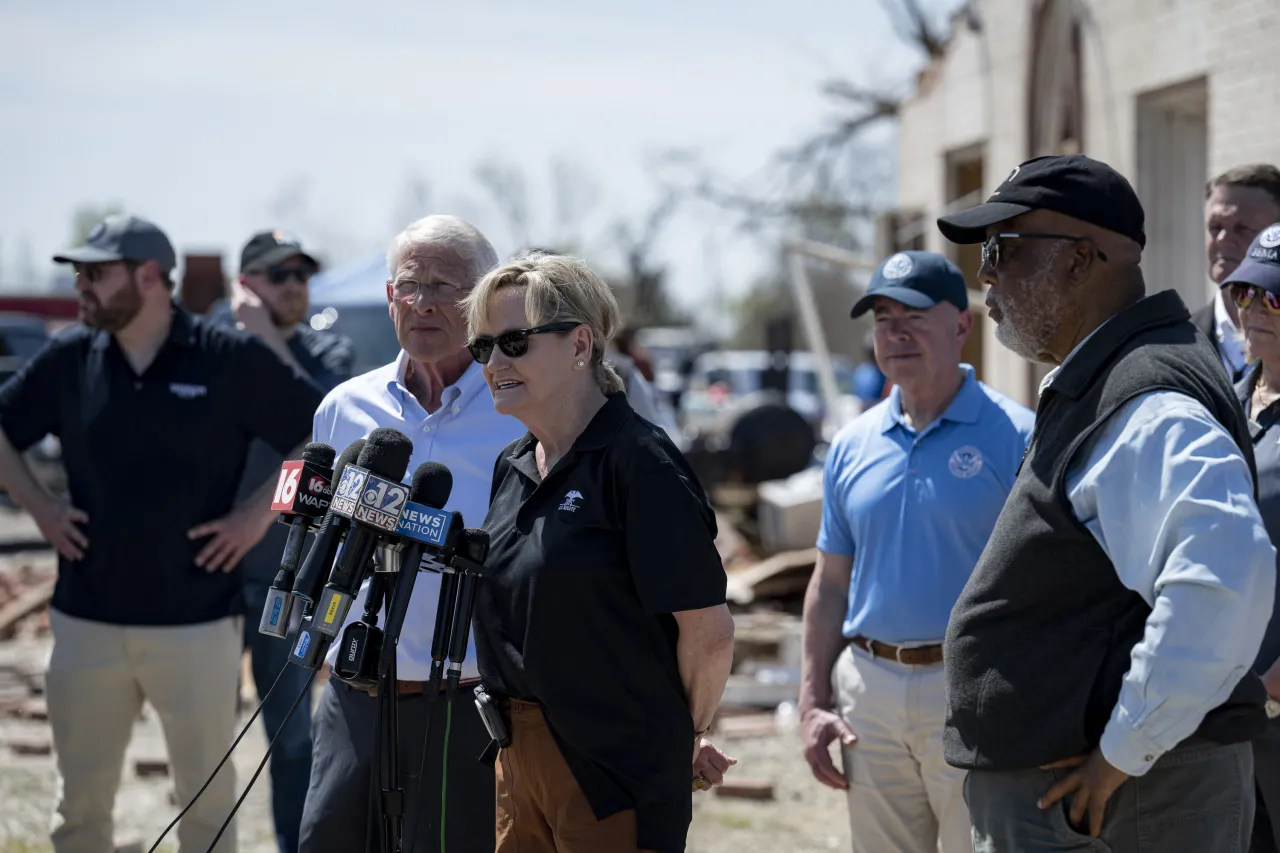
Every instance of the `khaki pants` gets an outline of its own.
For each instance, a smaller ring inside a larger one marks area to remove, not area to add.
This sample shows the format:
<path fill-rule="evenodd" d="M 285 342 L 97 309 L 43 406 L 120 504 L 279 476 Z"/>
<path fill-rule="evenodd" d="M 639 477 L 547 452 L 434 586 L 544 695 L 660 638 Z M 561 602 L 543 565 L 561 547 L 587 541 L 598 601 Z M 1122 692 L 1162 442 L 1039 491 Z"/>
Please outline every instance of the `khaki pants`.
<path fill-rule="evenodd" d="M 637 848 L 635 810 L 625 810 L 598 821 L 546 725 L 541 709 L 534 704 L 511 700 L 508 714 L 512 744 L 499 751 L 496 767 L 496 803 L 497 853 L 645 853 Z"/>
<path fill-rule="evenodd" d="M 834 671 L 840 714 L 858 738 L 854 746 L 842 748 L 845 776 L 849 783 L 847 796 L 854 853 L 972 853 L 969 813 L 963 798 L 964 772 L 944 763 L 942 740 L 945 717 L 945 684 L 943 664 L 915 666 L 873 656 L 852 644 L 839 657 Z"/>
<path fill-rule="evenodd" d="M 50 619 L 54 642 L 46 678 L 47 699 L 60 779 L 51 835 L 55 853 L 110 853 L 114 849 L 112 813 L 127 746 L 145 699 L 154 707 L 162 724 L 178 801 L 185 805 L 199 790 L 230 745 L 233 733 L 242 633 L 240 616 L 184 627 L 131 627 L 77 619 L 52 609 Z M 234 803 L 235 772 L 230 760 L 176 829 L 180 853 L 205 853 Z M 234 821 L 220 839 L 216 853 L 236 853 Z"/>

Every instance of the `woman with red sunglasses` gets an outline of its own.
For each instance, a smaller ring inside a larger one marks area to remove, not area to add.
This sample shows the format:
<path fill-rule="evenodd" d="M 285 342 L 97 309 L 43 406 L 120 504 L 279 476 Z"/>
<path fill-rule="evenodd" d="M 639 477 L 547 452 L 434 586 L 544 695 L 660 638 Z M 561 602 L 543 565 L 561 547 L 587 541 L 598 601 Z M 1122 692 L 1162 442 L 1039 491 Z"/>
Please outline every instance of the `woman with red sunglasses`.
<path fill-rule="evenodd" d="M 1280 543 L 1280 346 L 1280 223 L 1276 223 L 1255 236 L 1242 263 L 1223 283 L 1238 309 L 1250 367 L 1235 388 L 1250 423 L 1257 473 L 1258 505 L 1272 543 Z M 1269 694 L 1268 713 L 1272 718 L 1266 734 L 1254 743 L 1257 807 L 1250 853 L 1266 853 L 1280 849 L 1280 718 L 1280 601 L 1276 603 L 1253 668 L 1261 676 Z"/>

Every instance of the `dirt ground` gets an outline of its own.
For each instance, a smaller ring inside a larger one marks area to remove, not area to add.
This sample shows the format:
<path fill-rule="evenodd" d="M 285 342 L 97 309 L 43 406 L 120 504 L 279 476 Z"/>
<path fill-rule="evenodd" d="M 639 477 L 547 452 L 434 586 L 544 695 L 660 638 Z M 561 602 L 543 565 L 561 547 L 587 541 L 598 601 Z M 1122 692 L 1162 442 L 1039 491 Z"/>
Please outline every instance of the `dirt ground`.
<path fill-rule="evenodd" d="M 842 795 L 814 782 L 799 752 L 797 734 L 791 729 L 769 735 L 713 736 L 714 740 L 739 761 L 730 777 L 772 783 L 774 799 L 765 801 L 722 796 L 714 792 L 697 793 L 687 850 L 691 853 L 795 853 L 849 849 L 849 831 Z M 47 835 L 56 779 L 52 754 L 43 750 L 52 743 L 47 721 L 0 713 L 0 853 L 44 853 L 51 850 Z M 171 801 L 171 779 L 167 776 L 138 776 L 134 762 L 166 758 L 166 750 L 158 718 L 148 707 L 136 725 L 127 757 L 115 811 L 117 850 L 145 853 L 178 811 Z M 40 631 L 37 617 L 14 639 L 0 640 L 0 703 L 25 689 L 21 674 L 41 672 L 51 643 L 46 632 Z M 275 853 L 269 802 L 269 771 L 262 772 L 237 816 L 240 853 Z M 237 785 L 241 791 L 261 760 L 267 742 L 257 722 L 236 751 Z M 53 554 L 46 551 L 0 555 L 0 574 L 17 572 L 24 566 L 41 574 L 54 571 Z M 0 541 L 30 538 L 29 523 L 0 509 Z M 159 851 L 176 852 L 176 839 L 166 839 Z M 241 726 L 252 712 L 253 702 L 247 703 Z"/>
<path fill-rule="evenodd" d="M 717 740 L 739 762 L 730 776 L 763 780 L 774 784 L 775 800 L 765 801 L 731 798 L 705 792 L 695 795 L 695 814 L 689 837 L 688 853 L 808 852 L 849 849 L 849 833 L 841 795 L 817 785 L 800 756 L 794 732 Z M 46 837 L 55 781 L 53 758 L 47 755 L 15 755 L 10 745 L 49 743 L 48 725 L 37 720 L 0 719 L 0 853 L 41 853 L 52 850 Z M 145 852 L 178 811 L 170 802 L 171 783 L 168 777 L 139 777 L 133 772 L 135 760 L 164 758 L 166 751 L 157 717 L 148 710 L 136 726 L 116 807 L 116 836 L 118 848 Z M 262 773 L 240 811 L 239 834 L 241 853 L 274 853 L 269 804 L 269 773 Z M 265 739 L 257 722 L 236 752 L 237 778 L 241 791 L 264 753 Z M 0 670 L 13 663 L 24 667 L 47 654 L 47 641 L 27 639 L 0 643 Z M 159 850 L 177 850 L 166 841 Z"/>

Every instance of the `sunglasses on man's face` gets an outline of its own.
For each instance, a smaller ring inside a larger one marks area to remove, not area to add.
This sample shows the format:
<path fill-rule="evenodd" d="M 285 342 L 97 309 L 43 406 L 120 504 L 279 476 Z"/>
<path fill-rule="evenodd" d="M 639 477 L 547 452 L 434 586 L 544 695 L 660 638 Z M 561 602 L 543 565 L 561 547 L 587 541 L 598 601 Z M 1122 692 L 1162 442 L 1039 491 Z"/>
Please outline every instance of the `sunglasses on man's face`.
<path fill-rule="evenodd" d="M 1075 242 L 1087 242 L 1088 238 L 1066 235 L 1042 233 L 1002 233 L 991 235 L 981 246 L 981 259 L 983 264 L 994 270 L 998 268 L 1001 258 L 1003 242 L 1008 240 L 1029 239 L 1049 240 Z M 1107 261 L 1107 256 L 1102 250 L 1096 250 L 1097 257 L 1103 261 Z"/>
<path fill-rule="evenodd" d="M 306 285 L 315 272 L 311 267 L 276 267 L 267 269 L 264 274 L 269 282 L 274 285 L 283 285 L 291 279 Z"/>
<path fill-rule="evenodd" d="M 476 361 L 484 365 L 489 362 L 495 346 L 505 355 L 510 358 L 520 358 L 528 352 L 530 336 L 536 334 L 568 332 L 582 324 L 571 321 L 565 321 L 547 324 L 531 328 L 511 330 L 495 336 L 478 336 L 467 346 Z"/>
<path fill-rule="evenodd" d="M 108 275 L 111 268 L 118 264 L 122 264 L 131 272 L 138 267 L 138 263 L 127 261 L 110 261 L 104 262 L 77 264 L 72 265 L 76 278 L 81 278 L 91 284 L 96 284 Z"/>
<path fill-rule="evenodd" d="M 1230 284 L 1230 295 L 1235 305 L 1242 310 L 1247 309 L 1257 295 L 1261 293 L 1262 301 L 1268 312 L 1273 315 L 1280 315 L 1280 295 L 1275 294 L 1257 287 L 1245 284 Z"/>

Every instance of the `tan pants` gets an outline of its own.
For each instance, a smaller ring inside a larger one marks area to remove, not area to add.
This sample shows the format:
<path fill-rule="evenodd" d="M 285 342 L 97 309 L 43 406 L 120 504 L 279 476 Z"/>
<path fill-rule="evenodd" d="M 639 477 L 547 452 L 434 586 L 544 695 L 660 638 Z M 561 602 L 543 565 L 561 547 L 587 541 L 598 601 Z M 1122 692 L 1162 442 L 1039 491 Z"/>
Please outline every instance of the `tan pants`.
<path fill-rule="evenodd" d="M 854 746 L 842 748 L 854 853 L 972 853 L 970 819 L 963 797 L 964 772 L 944 763 L 942 740 L 945 717 L 945 681 L 943 664 L 915 666 L 873 656 L 852 644 L 839 657 L 834 671 L 840 714 L 858 738 Z"/>
<path fill-rule="evenodd" d="M 189 803 L 230 746 L 233 733 L 242 633 L 240 616 L 196 625 L 172 627 L 130 627 L 73 618 L 54 610 L 49 613 L 54 643 L 47 671 L 46 690 L 59 776 L 59 796 L 52 822 L 52 841 L 55 853 L 110 853 L 114 850 L 112 813 L 130 735 L 146 700 L 152 705 L 162 722 L 176 793 L 181 804 Z M 176 829 L 180 853 L 204 853 L 234 804 L 235 771 L 230 760 Z M 236 853 L 234 821 L 220 839 L 216 853 Z"/>
<path fill-rule="evenodd" d="M 635 811 L 627 810 L 598 821 L 546 725 L 540 707 L 512 699 L 508 714 L 512 744 L 500 751 L 496 764 L 496 853 L 645 853 L 637 847 Z"/>

